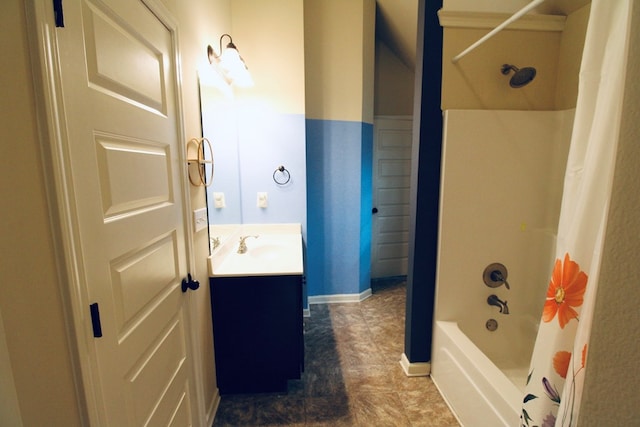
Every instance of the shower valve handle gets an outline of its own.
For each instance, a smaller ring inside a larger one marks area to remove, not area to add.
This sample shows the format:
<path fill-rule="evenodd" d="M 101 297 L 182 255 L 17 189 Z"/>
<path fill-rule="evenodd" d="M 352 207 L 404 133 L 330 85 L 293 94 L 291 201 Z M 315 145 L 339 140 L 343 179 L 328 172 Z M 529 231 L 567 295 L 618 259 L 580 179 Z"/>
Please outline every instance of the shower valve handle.
<path fill-rule="evenodd" d="M 491 272 L 490 277 L 492 281 L 497 282 L 503 283 L 507 289 L 511 289 L 510 288 L 509 284 L 506 279 L 503 275 L 501 271 L 497 270 L 495 270 Z"/>
<path fill-rule="evenodd" d="M 507 280 L 508 273 L 506 268 L 503 264 L 499 263 L 492 263 L 485 268 L 483 274 L 483 281 L 487 286 L 492 288 L 496 288 L 504 284 L 507 289 L 510 289 L 510 286 Z"/>

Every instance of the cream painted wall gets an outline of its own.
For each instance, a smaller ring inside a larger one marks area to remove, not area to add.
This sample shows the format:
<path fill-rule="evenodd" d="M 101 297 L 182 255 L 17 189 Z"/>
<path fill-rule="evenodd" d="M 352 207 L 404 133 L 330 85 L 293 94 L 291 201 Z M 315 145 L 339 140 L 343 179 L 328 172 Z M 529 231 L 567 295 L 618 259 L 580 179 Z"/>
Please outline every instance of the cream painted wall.
<path fill-rule="evenodd" d="M 235 88 L 238 99 L 247 102 L 259 102 L 279 113 L 288 114 L 305 114 L 304 50 L 304 23 L 303 0 L 262 0 L 258 3 L 254 0 L 233 0 L 232 5 L 232 37 L 251 72 L 255 85 L 247 89 Z"/>
<path fill-rule="evenodd" d="M 471 10 L 476 11 L 490 12 L 513 13 L 530 3 L 531 0 L 503 0 L 499 1 L 493 0 L 443 0 L 443 7 L 449 10 L 456 10 L 467 11 Z"/>
<path fill-rule="evenodd" d="M 88 424 L 82 404 L 82 393 L 74 382 L 74 366 L 72 359 L 73 339 L 69 333 L 62 297 L 66 281 L 63 276 L 64 262 L 56 256 L 55 242 L 61 241 L 54 233 L 56 223 L 47 201 L 46 173 L 41 159 L 50 157 L 45 148 L 40 145 L 35 110 L 43 107 L 33 85 L 28 43 L 28 28 L 24 0 L 5 0 L 0 18 L 5 37 L 0 38 L 0 45 L 10 61 L 2 61 L 0 79 L 3 94 L 0 121 L 4 143 L 0 145 L 0 164 L 6 179 L 0 180 L 0 193 L 2 197 L 2 237 L 0 245 L 0 262 L 4 285 L 0 287 L 0 304 L 6 336 L 6 343 L 15 382 L 15 387 L 22 419 L 26 426 L 54 425 L 77 426 Z M 187 3 L 174 0 L 162 1 L 178 21 L 181 58 L 183 108 L 186 138 L 201 135 L 198 91 L 196 72 L 198 63 L 206 59 L 206 45 L 216 43 L 221 33 L 230 30 L 230 0 L 193 0 Z M 217 403 L 206 258 L 208 254 L 208 241 L 206 231 L 193 235 L 195 250 L 195 276 L 201 283 L 201 290 L 190 295 L 192 306 L 191 317 L 198 329 L 200 356 L 196 361 L 203 371 L 201 397 L 207 417 L 212 417 Z M 191 188 L 192 208 L 205 207 L 203 188 Z"/>
<path fill-rule="evenodd" d="M 443 0 L 444 6 L 448 10 L 492 12 L 507 13 L 512 14 L 528 5 L 533 0 L 502 0 L 498 1 L 494 0 Z M 590 0 L 547 0 L 535 8 L 529 13 L 551 14 L 555 13 L 562 14 L 569 14 L 587 4 Z"/>
<path fill-rule="evenodd" d="M 371 19 L 371 7 L 375 8 L 374 0 L 306 0 L 304 6 L 305 54 L 306 108 L 307 118 L 312 119 L 373 122 L 373 76 L 368 73 L 373 74 L 374 22 L 364 22 Z"/>
<path fill-rule="evenodd" d="M 411 69 L 415 68 L 416 64 L 417 19 L 418 15 L 419 0 L 376 0 L 376 34 L 390 49 L 396 53 L 401 61 Z"/>
<path fill-rule="evenodd" d="M 501 109 L 554 110 L 557 68 L 557 59 L 561 38 L 561 32 L 547 32 L 516 30 L 504 30 L 464 57 L 456 64 L 451 63 L 451 59 L 487 33 L 488 29 L 444 28 L 443 43 L 443 68 L 442 109 Z M 500 70 L 504 63 L 514 64 L 518 67 L 532 66 L 537 69 L 537 76 L 533 82 L 523 88 L 514 89 L 509 86 L 509 76 L 504 76 Z"/>
<path fill-rule="evenodd" d="M 164 0 L 172 14 L 176 17 L 179 27 L 182 85 L 182 101 L 185 130 L 185 140 L 202 135 L 198 81 L 198 70 L 209 65 L 206 45 L 217 46 L 220 35 L 231 31 L 231 0 L 191 0 L 187 2 L 175 0 Z M 209 237 L 206 229 L 193 234 L 195 262 L 195 269 L 192 273 L 201 285 L 198 291 L 190 293 L 191 319 L 197 331 L 199 353 L 194 355 L 194 362 L 200 365 L 202 394 L 198 396 L 204 406 L 205 419 L 212 421 L 219 399 L 216 381 L 211 316 L 210 294 L 207 261 L 209 254 Z M 207 207 L 204 187 L 190 186 L 191 210 Z"/>
<path fill-rule="evenodd" d="M 640 178 L 640 144 L 640 80 L 640 4 L 633 2 L 627 73 L 618 151 L 609 213 L 591 335 L 588 350 L 583 399 L 581 403 L 579 426 L 626 426 L 637 425 L 640 414 L 637 389 L 638 379 L 638 355 L 640 351 L 640 311 L 637 306 L 640 299 L 640 265 L 637 260 L 640 249 L 640 199 L 637 195 Z"/>
<path fill-rule="evenodd" d="M 384 43 L 377 41 L 376 46 L 375 71 L 375 87 L 374 110 L 374 115 L 413 115 L 413 93 L 415 85 L 415 75 L 414 70 L 407 67 Z"/>
<path fill-rule="evenodd" d="M 512 109 L 535 110 L 557 110 L 574 108 L 577 96 L 578 76 L 588 18 L 589 6 L 585 6 L 569 15 L 566 20 L 563 31 L 503 30 L 454 64 L 450 60 L 488 33 L 492 29 L 456 28 L 444 27 L 442 109 Z M 510 76 L 501 75 L 500 68 L 505 62 L 519 67 L 532 66 L 538 70 L 535 80 L 523 88 L 513 89 L 508 84 Z"/>
<path fill-rule="evenodd" d="M 590 4 L 576 11 L 568 16 L 565 24 L 565 28 L 562 35 L 558 60 L 558 67 L 556 88 L 555 108 L 559 110 L 575 108 L 577 99 L 580 66 L 584 47 L 586 31 L 590 9 Z"/>
<path fill-rule="evenodd" d="M 361 43 L 362 43 L 362 109 L 362 121 L 368 123 L 373 124 L 374 114 L 374 93 L 375 83 L 374 79 L 375 61 L 375 24 L 376 4 L 375 0 L 363 0 L 363 23 Z"/>
<path fill-rule="evenodd" d="M 0 45 L 10 61 L 1 61 L 2 107 L 0 121 L 3 142 L 0 146 L 0 163 L 4 178 L 0 182 L 0 193 L 2 197 L 2 212 L 0 248 L 0 261 L 3 283 L 0 287 L 0 304 L 6 336 L 6 344 L 11 362 L 22 419 L 26 426 L 50 425 L 80 426 L 83 420 L 75 384 L 68 336 L 62 304 L 61 287 L 64 280 L 59 274 L 54 245 L 54 236 L 47 202 L 45 177 L 41 160 L 44 153 L 40 145 L 35 110 L 40 107 L 34 93 L 29 53 L 25 4 L 22 0 L 6 0 L 3 4 L 0 20 L 4 35 L 0 40 Z"/>

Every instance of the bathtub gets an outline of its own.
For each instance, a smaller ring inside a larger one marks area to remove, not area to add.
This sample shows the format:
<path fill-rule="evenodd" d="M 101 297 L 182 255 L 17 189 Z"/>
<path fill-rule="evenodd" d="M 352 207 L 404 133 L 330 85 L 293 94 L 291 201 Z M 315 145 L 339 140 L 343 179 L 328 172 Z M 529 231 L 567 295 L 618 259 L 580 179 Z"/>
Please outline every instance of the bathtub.
<path fill-rule="evenodd" d="M 537 325 L 532 317 L 526 316 L 505 317 L 497 317 L 498 329 L 492 332 L 488 331 L 484 325 L 473 325 L 449 321 L 437 321 L 434 330 L 434 350 L 432 356 L 432 379 L 462 425 L 466 427 L 481 426 L 519 426 L 519 418 L 532 349 L 537 329 Z"/>
<path fill-rule="evenodd" d="M 555 254 L 555 242 L 562 192 L 562 186 L 574 111 L 517 111 L 447 110 L 444 122 L 435 308 L 431 369 L 434 381 L 460 421 L 465 426 L 518 426 L 523 395 L 523 390 Z M 483 271 L 495 262 L 507 267 L 510 286 L 488 287 L 483 280 Z M 500 313 L 498 308 L 486 302 L 491 294 L 508 302 L 510 315 Z M 496 319 L 499 327 L 492 333 L 484 326 L 489 319 Z"/>

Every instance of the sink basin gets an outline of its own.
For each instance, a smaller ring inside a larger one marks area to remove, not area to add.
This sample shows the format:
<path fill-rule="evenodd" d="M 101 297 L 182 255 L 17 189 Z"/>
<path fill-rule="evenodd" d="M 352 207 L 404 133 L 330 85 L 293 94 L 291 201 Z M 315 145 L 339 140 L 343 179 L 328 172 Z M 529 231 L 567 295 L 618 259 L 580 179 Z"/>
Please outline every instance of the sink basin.
<path fill-rule="evenodd" d="M 287 248 L 285 245 L 273 244 L 265 244 L 253 247 L 248 250 L 247 253 L 250 257 L 255 258 L 259 260 L 263 260 L 267 261 L 272 260 L 276 260 L 281 257 L 287 256 Z"/>
<path fill-rule="evenodd" d="M 302 238 L 298 228 L 296 233 L 280 228 L 273 230 L 266 228 L 262 230 L 253 227 L 250 233 L 245 233 L 246 230 L 241 230 L 241 235 L 258 235 L 258 238 L 250 238 L 246 240 L 247 251 L 241 255 L 237 253 L 239 237 L 224 245 L 229 247 L 210 261 L 210 273 L 212 277 L 237 276 L 295 275 L 303 274 Z"/>

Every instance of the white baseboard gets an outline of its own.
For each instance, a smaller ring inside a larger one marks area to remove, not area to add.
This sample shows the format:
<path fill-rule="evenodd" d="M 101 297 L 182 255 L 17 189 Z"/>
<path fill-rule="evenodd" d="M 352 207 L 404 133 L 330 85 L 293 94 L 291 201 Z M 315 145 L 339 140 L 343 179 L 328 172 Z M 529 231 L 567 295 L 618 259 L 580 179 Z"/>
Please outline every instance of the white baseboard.
<path fill-rule="evenodd" d="M 372 295 L 371 287 L 358 294 L 337 294 L 331 295 L 309 296 L 308 299 L 308 305 L 315 304 L 338 303 L 354 303 L 363 301 Z"/>
<path fill-rule="evenodd" d="M 215 418 L 221 399 L 221 397 L 219 393 L 219 391 L 216 387 L 215 394 L 211 402 L 208 410 L 206 416 L 207 420 L 207 424 L 205 425 L 211 426 L 213 425 Z"/>
<path fill-rule="evenodd" d="M 401 356 L 400 364 L 406 376 L 410 377 L 425 376 L 429 376 L 430 372 L 430 362 L 417 362 L 413 363 L 408 360 L 407 356 L 403 353 Z"/>
<path fill-rule="evenodd" d="M 310 315 L 310 309 L 308 308 L 304 309 L 303 310 L 303 317 L 310 317 L 311 313 Z"/>

